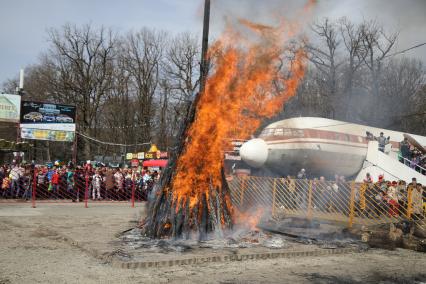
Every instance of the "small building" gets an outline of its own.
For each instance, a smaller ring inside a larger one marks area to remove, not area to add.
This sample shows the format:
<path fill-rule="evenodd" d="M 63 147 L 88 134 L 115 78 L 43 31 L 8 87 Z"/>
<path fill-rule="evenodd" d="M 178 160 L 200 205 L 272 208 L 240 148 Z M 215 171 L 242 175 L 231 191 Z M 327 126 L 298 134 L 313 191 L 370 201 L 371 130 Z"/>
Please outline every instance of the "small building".
<path fill-rule="evenodd" d="M 6 96 L 2 95 L 0 95 L 0 120 L 16 120 L 19 115 L 18 109 L 17 108 Z"/>

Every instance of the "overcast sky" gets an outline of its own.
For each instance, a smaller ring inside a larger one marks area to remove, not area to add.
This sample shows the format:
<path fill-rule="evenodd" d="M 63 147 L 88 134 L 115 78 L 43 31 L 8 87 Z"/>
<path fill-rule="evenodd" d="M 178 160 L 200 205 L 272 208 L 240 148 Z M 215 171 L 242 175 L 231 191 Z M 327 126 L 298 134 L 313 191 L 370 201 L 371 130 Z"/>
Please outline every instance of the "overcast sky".
<path fill-rule="evenodd" d="M 59 27 L 66 23 L 84 24 L 89 23 L 98 26 L 112 27 L 119 32 L 131 29 L 135 30 L 145 26 L 169 31 L 173 33 L 188 31 L 200 34 L 203 0 L 46 0 L 0 0 L 0 85 L 4 80 L 17 76 L 20 68 L 37 62 L 39 54 L 47 49 L 48 45 L 46 30 L 52 27 Z M 400 37 L 397 47 L 397 51 L 426 41 L 426 0 L 319 0 L 313 12 L 313 20 L 325 17 L 337 18 L 345 16 L 356 22 L 366 19 L 375 19 L 386 26 L 389 31 L 400 31 Z M 304 2 L 300 0 L 212 0 L 212 31 L 213 35 L 220 33 L 224 17 L 245 17 L 255 21 L 267 22 L 270 16 L 277 13 L 294 17 L 294 10 Z M 407 54 L 418 57 L 426 62 L 426 45 Z"/>

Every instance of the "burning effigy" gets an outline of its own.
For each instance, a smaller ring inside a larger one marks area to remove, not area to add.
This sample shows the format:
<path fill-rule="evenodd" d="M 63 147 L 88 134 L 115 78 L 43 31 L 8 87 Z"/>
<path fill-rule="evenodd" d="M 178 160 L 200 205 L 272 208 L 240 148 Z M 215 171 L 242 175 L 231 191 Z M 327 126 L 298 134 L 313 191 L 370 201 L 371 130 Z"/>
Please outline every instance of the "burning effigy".
<path fill-rule="evenodd" d="M 298 24 L 282 21 L 276 26 L 269 26 L 248 21 L 242 18 L 234 21 L 228 20 L 224 34 L 209 48 L 208 54 L 211 70 L 203 90 L 195 101 L 194 118 L 181 137 L 183 146 L 174 166 L 169 167 L 163 175 L 163 179 L 153 192 L 149 202 L 148 215 L 141 223 L 142 234 L 152 238 L 194 238 L 205 239 L 207 235 L 214 233 L 221 236 L 243 217 L 243 222 L 247 221 L 247 214 L 236 214 L 236 209 L 232 206 L 229 189 L 223 172 L 224 157 L 223 152 L 232 147 L 228 138 L 233 137 L 248 138 L 261 124 L 264 119 L 271 117 L 281 110 L 288 99 L 295 95 L 299 83 L 305 74 L 306 58 L 303 48 L 291 43 L 298 31 Z M 310 0 L 307 7 L 314 3 Z"/>

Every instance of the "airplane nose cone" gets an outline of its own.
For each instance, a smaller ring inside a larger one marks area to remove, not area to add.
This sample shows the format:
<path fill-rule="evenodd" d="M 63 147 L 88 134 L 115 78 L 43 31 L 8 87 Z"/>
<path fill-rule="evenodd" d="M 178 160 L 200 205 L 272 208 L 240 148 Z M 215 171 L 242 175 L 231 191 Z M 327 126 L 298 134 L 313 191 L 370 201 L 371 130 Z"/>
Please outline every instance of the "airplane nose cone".
<path fill-rule="evenodd" d="M 240 151 L 240 155 L 243 161 L 247 163 L 249 165 L 256 168 L 262 167 L 266 161 L 268 156 L 268 150 L 266 142 L 261 139 L 257 138 L 248 141 L 241 146 Z"/>

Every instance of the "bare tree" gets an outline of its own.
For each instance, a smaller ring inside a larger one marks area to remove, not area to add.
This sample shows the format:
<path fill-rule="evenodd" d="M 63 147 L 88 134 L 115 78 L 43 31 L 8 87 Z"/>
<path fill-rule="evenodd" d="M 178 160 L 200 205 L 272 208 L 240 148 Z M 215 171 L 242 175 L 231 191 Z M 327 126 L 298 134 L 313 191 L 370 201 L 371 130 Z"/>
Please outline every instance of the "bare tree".
<path fill-rule="evenodd" d="M 371 74 L 370 78 L 371 94 L 373 97 L 373 101 L 372 105 L 376 108 L 379 107 L 380 97 L 380 78 L 382 71 L 382 63 L 393 47 L 396 42 L 398 36 L 397 32 L 388 34 L 384 30 L 376 21 L 366 21 L 361 25 L 362 33 L 363 33 L 362 42 L 366 55 L 364 61 Z M 373 123 L 380 123 L 380 114 L 382 110 L 375 109 L 373 113 L 377 114 L 373 118 Z"/>
<path fill-rule="evenodd" d="M 337 56 L 338 49 L 341 44 L 341 40 L 340 40 L 337 26 L 327 18 L 320 22 L 317 23 L 311 26 L 313 32 L 318 38 L 322 46 L 316 46 L 311 43 L 306 43 L 306 50 L 308 54 L 308 58 L 321 73 L 323 77 L 321 81 L 322 81 L 324 89 L 323 95 L 327 98 L 327 106 L 329 107 L 330 117 L 335 118 L 336 114 L 336 110 L 333 103 L 336 99 L 338 94 L 338 69 L 343 63 Z"/>
<path fill-rule="evenodd" d="M 199 87 L 200 54 L 201 50 L 198 38 L 188 33 L 182 33 L 172 38 L 169 43 L 165 55 L 163 66 L 163 70 L 164 76 L 167 80 L 168 88 L 170 88 L 170 93 L 169 100 L 171 104 L 171 109 L 173 118 L 169 120 L 169 126 L 172 131 L 172 136 L 175 136 L 179 127 L 179 122 L 182 117 L 186 115 L 187 109 L 194 97 Z"/>
<path fill-rule="evenodd" d="M 37 63 L 26 68 L 25 99 L 73 104 L 77 105 L 78 118 L 77 123 L 79 131 L 102 140 L 128 144 L 152 141 L 158 143 L 161 149 L 172 150 L 180 121 L 185 119 L 189 106 L 199 88 L 200 47 L 198 38 L 188 32 L 171 37 L 164 32 L 152 30 L 146 28 L 136 32 L 132 31 L 121 37 L 117 36 L 110 30 L 101 27 L 65 25 L 61 28 L 49 30 L 50 50 L 42 55 Z M 344 18 L 335 21 L 325 19 L 312 26 L 312 39 L 302 41 L 310 63 L 296 96 L 289 101 L 279 118 L 295 116 L 321 116 L 424 134 L 426 90 L 424 66 L 415 60 L 391 56 L 398 34 L 385 32 L 382 26 L 373 21 L 365 21 L 360 24 L 351 23 L 348 19 Z M 84 150 L 85 158 L 92 158 L 94 153 L 105 154 L 122 153 L 127 149 L 79 140 L 79 146 Z M 51 158 L 68 159 L 70 155 L 66 144 L 38 142 L 37 146 L 44 151 L 37 156 L 46 155 L 46 149 L 50 150 Z M 290 65 L 300 40 L 283 47 L 282 65 L 277 67 L 277 76 L 284 78 L 289 75 L 289 70 L 283 70 L 282 66 Z M 18 77 L 2 82 L 3 92 L 14 93 L 18 83 Z M 144 148 L 128 148 L 129 151 L 144 151 Z M 282 90 L 283 86 L 276 85 L 277 90 Z"/>
<path fill-rule="evenodd" d="M 2 84 L 2 93 L 12 94 L 15 93 L 16 89 L 19 85 L 19 78 L 17 77 L 15 78 L 5 80 Z"/>
<path fill-rule="evenodd" d="M 171 91 L 170 82 L 166 79 L 162 79 L 160 83 L 160 88 L 161 88 L 159 101 L 158 106 L 159 111 L 157 116 L 158 124 L 158 128 L 156 138 L 156 143 L 160 149 L 164 149 L 167 150 L 170 145 L 170 140 L 172 137 L 171 128 L 167 126 L 172 122 L 168 119 L 170 116 L 169 111 L 170 113 L 170 101 Z"/>
<path fill-rule="evenodd" d="M 138 110 L 136 114 L 137 123 L 140 125 L 140 135 L 138 139 L 143 142 L 151 141 L 152 135 L 151 129 L 155 111 L 153 106 L 156 93 L 160 79 L 160 68 L 163 55 L 166 36 L 165 32 L 160 32 L 144 28 L 140 31 L 136 33 L 128 33 L 123 42 L 123 46 L 122 59 L 125 63 L 125 68 L 129 75 L 130 83 L 137 99 Z"/>
<path fill-rule="evenodd" d="M 112 89 L 107 93 L 105 102 L 102 106 L 102 112 L 101 112 L 104 128 L 102 132 L 102 138 L 109 142 L 109 137 L 116 137 L 116 142 L 126 144 L 136 143 L 136 135 L 133 135 L 137 129 L 135 121 L 135 116 L 137 109 L 135 94 L 132 91 L 130 75 L 126 69 L 126 62 L 124 62 L 123 58 L 119 56 L 116 60 L 114 72 L 112 79 Z M 123 111 L 124 108 L 127 111 Z"/>
<path fill-rule="evenodd" d="M 52 96 L 59 101 L 72 103 L 77 105 L 79 127 L 82 132 L 96 136 L 99 116 L 98 110 L 101 104 L 104 102 L 105 96 L 111 88 L 111 79 L 113 72 L 113 61 L 115 49 L 116 39 L 112 31 L 103 28 L 95 29 L 88 24 L 80 28 L 72 25 L 65 25 L 59 30 L 55 29 L 49 30 L 49 37 L 51 44 L 51 48 L 49 52 L 43 56 L 43 62 L 53 71 L 51 81 L 52 91 Z M 84 149 L 85 157 L 90 157 L 90 149 L 86 143 Z"/>
<path fill-rule="evenodd" d="M 346 55 L 345 58 L 346 62 L 344 70 L 345 71 L 343 91 L 340 97 L 340 104 L 342 107 L 342 118 L 348 120 L 354 112 L 350 112 L 349 106 L 351 105 L 350 101 L 356 99 L 355 95 L 353 91 L 355 77 L 356 73 L 363 64 L 367 54 L 363 48 L 363 44 L 365 33 L 362 25 L 357 26 L 351 22 L 346 18 L 342 18 L 338 20 L 340 36 L 343 42 Z"/>
<path fill-rule="evenodd" d="M 405 58 L 393 59 L 383 63 L 380 86 L 381 93 L 380 98 L 384 106 L 393 110 L 384 115 L 387 120 L 387 127 L 393 127 L 397 126 L 401 129 L 412 129 L 412 124 L 418 124 L 411 118 L 420 118 L 414 116 L 425 110 L 425 95 L 422 96 L 422 90 L 426 83 L 424 67 L 421 61 Z M 412 119 L 406 119 L 407 116 Z"/>
<path fill-rule="evenodd" d="M 305 40 L 306 53 L 312 63 L 307 71 L 303 82 L 299 86 L 297 95 L 289 101 L 280 117 L 305 116 L 313 116 L 330 117 L 330 109 L 335 110 L 334 117 L 342 120 L 417 133 L 424 133 L 423 129 L 425 101 L 425 70 L 419 61 L 406 58 L 396 60 L 391 53 L 398 36 L 397 32 L 391 33 L 387 32 L 375 21 L 365 21 L 359 24 L 351 23 L 347 18 L 342 18 L 333 23 L 327 19 L 312 26 L 314 33 L 308 44 Z M 334 99 L 330 96 L 334 89 Z"/>

